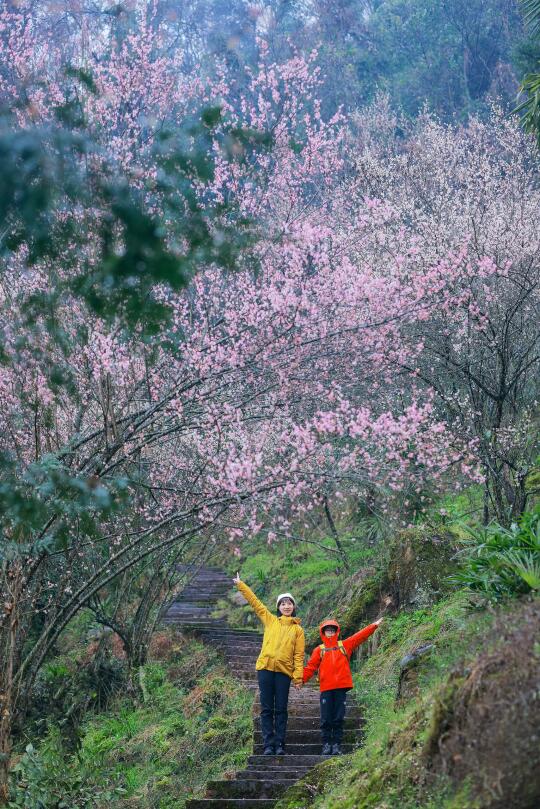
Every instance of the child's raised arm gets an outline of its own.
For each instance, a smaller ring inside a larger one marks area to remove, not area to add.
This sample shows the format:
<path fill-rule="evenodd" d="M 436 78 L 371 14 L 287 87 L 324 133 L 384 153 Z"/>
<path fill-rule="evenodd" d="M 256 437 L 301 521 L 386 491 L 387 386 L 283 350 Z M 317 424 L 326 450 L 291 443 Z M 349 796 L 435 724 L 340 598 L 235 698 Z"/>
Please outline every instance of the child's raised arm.
<path fill-rule="evenodd" d="M 264 604 L 260 601 L 249 587 L 243 582 L 241 580 L 238 572 L 236 576 L 233 580 L 239 590 L 246 599 L 264 625 L 266 625 L 273 617 L 271 613 Z"/>
<path fill-rule="evenodd" d="M 384 618 L 381 618 L 366 627 L 343 641 L 343 644 L 349 657 L 355 649 L 364 642 L 375 632 L 382 622 Z"/>
<path fill-rule="evenodd" d="M 303 682 L 306 683 L 315 673 L 319 668 L 321 661 L 321 651 L 318 645 L 314 650 L 307 664 L 304 668 L 303 675 Z"/>

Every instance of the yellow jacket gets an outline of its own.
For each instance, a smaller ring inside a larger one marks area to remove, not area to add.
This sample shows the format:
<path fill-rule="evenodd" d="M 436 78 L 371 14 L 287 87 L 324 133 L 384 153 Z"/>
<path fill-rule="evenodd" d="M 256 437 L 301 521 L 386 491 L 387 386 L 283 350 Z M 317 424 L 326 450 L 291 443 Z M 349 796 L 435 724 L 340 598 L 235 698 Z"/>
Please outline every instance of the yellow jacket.
<path fill-rule="evenodd" d="M 293 617 L 278 616 L 271 613 L 244 582 L 238 582 L 237 587 L 252 607 L 264 626 L 264 633 L 261 651 L 256 663 L 256 670 L 267 670 L 279 672 L 286 674 L 292 678 L 294 683 L 302 683 L 305 645 L 304 632 L 300 625 L 300 619 Z"/>

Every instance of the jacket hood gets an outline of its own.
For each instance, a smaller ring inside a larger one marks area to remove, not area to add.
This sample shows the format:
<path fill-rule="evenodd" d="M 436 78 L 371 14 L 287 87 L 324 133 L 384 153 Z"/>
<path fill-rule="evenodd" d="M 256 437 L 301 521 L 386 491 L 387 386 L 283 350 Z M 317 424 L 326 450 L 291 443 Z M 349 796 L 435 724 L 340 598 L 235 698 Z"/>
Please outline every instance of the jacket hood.
<path fill-rule="evenodd" d="M 319 629 L 321 639 L 326 646 L 330 646 L 334 645 L 339 638 L 340 632 L 340 626 L 338 622 L 334 619 L 327 619 L 320 624 Z M 327 626 L 334 626 L 337 630 L 337 634 L 331 638 L 327 638 L 324 634 L 322 629 Z"/>

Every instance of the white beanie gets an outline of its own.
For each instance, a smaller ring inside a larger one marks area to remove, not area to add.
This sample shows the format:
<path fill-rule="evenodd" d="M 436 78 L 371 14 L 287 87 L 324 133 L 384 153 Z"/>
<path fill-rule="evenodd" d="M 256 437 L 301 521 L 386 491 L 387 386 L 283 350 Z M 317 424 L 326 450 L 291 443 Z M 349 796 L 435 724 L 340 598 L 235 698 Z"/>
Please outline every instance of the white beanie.
<path fill-rule="evenodd" d="M 296 602 L 294 597 L 288 592 L 279 595 L 278 596 L 276 602 L 276 610 L 279 606 L 279 604 L 281 600 L 285 598 L 289 598 L 293 603 L 296 608 Z"/>

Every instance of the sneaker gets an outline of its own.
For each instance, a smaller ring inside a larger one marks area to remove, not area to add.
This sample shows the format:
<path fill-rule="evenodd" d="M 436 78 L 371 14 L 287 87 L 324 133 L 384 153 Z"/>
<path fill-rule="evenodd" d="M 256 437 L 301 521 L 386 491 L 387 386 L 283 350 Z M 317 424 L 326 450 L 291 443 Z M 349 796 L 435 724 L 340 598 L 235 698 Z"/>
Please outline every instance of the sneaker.
<path fill-rule="evenodd" d="M 285 750 L 283 745 L 279 744 L 278 745 L 276 749 L 275 754 L 279 756 L 285 754 Z"/>
<path fill-rule="evenodd" d="M 331 754 L 334 755 L 341 755 L 342 753 L 341 749 L 339 744 L 336 743 L 332 745 L 331 750 Z"/>
<path fill-rule="evenodd" d="M 276 754 L 274 752 L 274 751 L 273 747 L 269 746 L 264 748 L 263 755 L 267 756 Z"/>
<path fill-rule="evenodd" d="M 332 753 L 332 745 L 329 743 L 325 743 L 323 746 L 322 751 L 322 755 L 331 755 Z"/>

